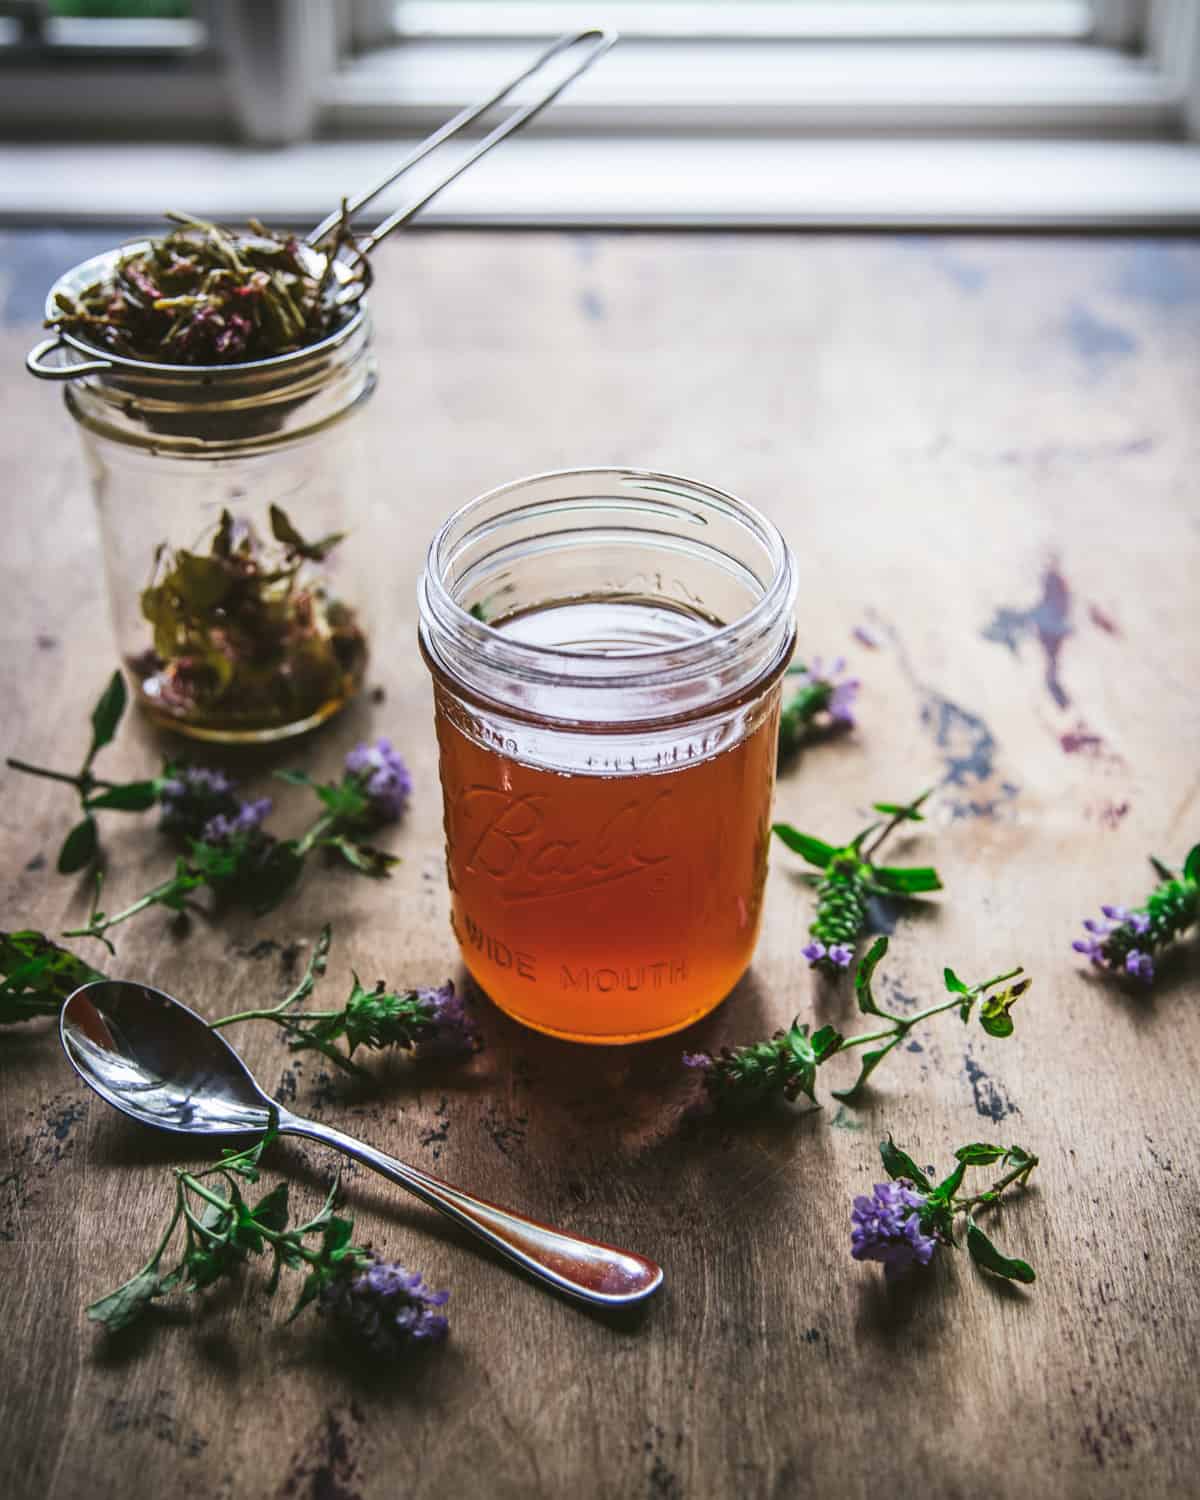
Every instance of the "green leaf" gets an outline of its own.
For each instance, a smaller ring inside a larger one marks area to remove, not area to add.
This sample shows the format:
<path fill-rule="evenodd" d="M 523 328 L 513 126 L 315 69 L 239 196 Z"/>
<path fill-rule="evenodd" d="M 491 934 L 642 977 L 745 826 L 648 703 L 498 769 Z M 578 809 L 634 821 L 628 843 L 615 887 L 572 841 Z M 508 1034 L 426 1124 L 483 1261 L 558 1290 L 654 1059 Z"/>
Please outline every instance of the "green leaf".
<path fill-rule="evenodd" d="M 284 1180 L 262 1197 L 254 1208 L 253 1213 L 254 1220 L 259 1224 L 279 1234 L 286 1228 L 289 1216 L 288 1183 Z"/>
<path fill-rule="evenodd" d="M 880 1144 L 880 1154 L 884 1168 L 890 1178 L 895 1179 L 906 1178 L 925 1193 L 932 1191 L 931 1184 L 926 1174 L 903 1150 L 896 1146 L 890 1134 L 888 1139 Z"/>
<path fill-rule="evenodd" d="M 871 1075 L 882 1061 L 900 1040 L 902 1033 L 898 1031 L 895 1036 L 881 1048 L 861 1054 L 860 1074 L 850 1087 L 840 1090 L 831 1090 L 832 1096 L 843 1102 L 852 1102 L 861 1090 Z"/>
<path fill-rule="evenodd" d="M 306 786 L 313 786 L 312 777 L 305 771 L 293 769 L 284 769 L 273 772 L 275 778 L 290 784 Z"/>
<path fill-rule="evenodd" d="M 833 846 L 812 836 L 799 832 L 789 824 L 777 823 L 772 826 L 772 831 L 794 852 L 798 853 L 811 864 L 819 868 L 826 868 L 837 851 Z"/>
<path fill-rule="evenodd" d="M 287 1320 L 291 1322 L 313 1301 L 317 1298 L 327 1278 L 327 1274 L 318 1269 L 314 1269 L 304 1281 L 299 1298 Z"/>
<path fill-rule="evenodd" d="M 91 713 L 92 741 L 85 763 L 85 768 L 90 765 L 98 751 L 112 741 L 126 706 L 128 695 L 122 671 L 117 670 L 113 674 Z"/>
<path fill-rule="evenodd" d="M 352 1239 L 354 1226 L 352 1220 L 332 1215 L 324 1226 L 322 1250 L 324 1254 L 330 1257 L 335 1257 L 349 1245 Z"/>
<path fill-rule="evenodd" d="M 296 529 L 286 512 L 273 503 L 269 508 L 270 523 L 273 536 L 296 554 L 312 561 L 321 561 L 344 539 L 345 533 L 334 533 L 314 543 L 307 542 Z"/>
<path fill-rule="evenodd" d="M 1024 978 L 1016 984 L 996 994 L 984 997 L 980 1012 L 980 1022 L 984 1030 L 991 1036 L 1003 1038 L 1012 1034 L 1014 1030 L 1014 1023 L 1009 1013 L 1012 1006 L 1029 987 L 1032 981 Z"/>
<path fill-rule="evenodd" d="M 396 864 L 400 863 L 400 857 L 366 844 L 341 835 L 335 835 L 320 840 L 321 846 L 333 849 L 355 869 L 373 878 L 386 878 Z"/>
<path fill-rule="evenodd" d="M 934 1188 L 930 1196 L 932 1203 L 936 1205 L 949 1205 L 964 1178 L 967 1164 L 964 1160 L 959 1159 L 949 1175 Z"/>
<path fill-rule="evenodd" d="M 1007 1156 L 1006 1148 L 988 1143 L 979 1142 L 962 1146 L 954 1153 L 957 1160 L 967 1166 L 987 1165 Z"/>
<path fill-rule="evenodd" d="M 1183 872 L 1185 879 L 1200 883 L 1200 843 L 1196 843 L 1191 849 L 1187 855 L 1184 863 Z"/>
<path fill-rule="evenodd" d="M 1036 1278 L 1033 1268 L 1023 1260 L 1004 1256 L 971 1218 L 967 1224 L 966 1243 L 973 1260 L 983 1268 L 1003 1278 L 1026 1284 L 1032 1284 Z"/>
<path fill-rule="evenodd" d="M 96 821 L 88 815 L 71 829 L 63 843 L 57 861 L 58 872 L 65 875 L 74 873 L 87 866 L 95 857 L 98 847 L 98 837 Z"/>
<path fill-rule="evenodd" d="M 947 967 L 944 970 L 944 979 L 945 987 L 948 992 L 966 995 L 970 993 L 969 988 L 956 974 L 951 968 Z"/>
<path fill-rule="evenodd" d="M 159 792 L 159 782 L 151 780 L 118 785 L 88 799 L 85 805 L 89 810 L 103 809 L 133 811 L 146 811 L 157 803 Z"/>
<path fill-rule="evenodd" d="M 153 1300 L 161 1295 L 164 1289 L 163 1280 L 155 1269 L 144 1269 L 120 1287 L 86 1307 L 86 1314 L 89 1319 L 103 1324 L 109 1332 L 116 1332 L 132 1324 L 144 1314 Z"/>
<path fill-rule="evenodd" d="M 924 821 L 924 816 L 917 810 L 917 805 L 901 805 L 885 802 L 877 802 L 872 804 L 873 809 L 890 817 L 911 821 Z"/>
<path fill-rule="evenodd" d="M 895 1019 L 879 1007 L 873 995 L 872 982 L 874 972 L 878 964 L 888 951 L 888 938 L 879 937 L 857 967 L 855 975 L 855 988 L 858 1006 L 861 1013 L 875 1015 L 890 1019 Z"/>
<path fill-rule="evenodd" d="M 826 1025 L 813 1034 L 810 1040 L 815 1061 L 819 1064 L 838 1050 L 843 1039 L 842 1035 L 832 1026 Z"/>
<path fill-rule="evenodd" d="M 366 812 L 369 804 L 367 796 L 353 777 L 340 783 L 315 785 L 313 789 L 328 811 L 337 817 L 351 819 L 359 818 Z"/>
<path fill-rule="evenodd" d="M 1018 1145 L 1009 1146 L 1006 1156 L 1006 1164 L 1016 1166 L 1032 1163 L 1036 1163 L 1037 1159 L 1034 1155 Z"/>
<path fill-rule="evenodd" d="M 1155 856 L 1151 855 L 1149 861 L 1161 880 L 1166 881 L 1174 880 L 1176 878 L 1176 872 L 1162 861 Z"/>
<path fill-rule="evenodd" d="M 889 893 L 910 895 L 940 890 L 944 887 L 937 871 L 931 867 L 915 867 L 909 868 L 872 866 L 870 877 L 873 883 Z"/>

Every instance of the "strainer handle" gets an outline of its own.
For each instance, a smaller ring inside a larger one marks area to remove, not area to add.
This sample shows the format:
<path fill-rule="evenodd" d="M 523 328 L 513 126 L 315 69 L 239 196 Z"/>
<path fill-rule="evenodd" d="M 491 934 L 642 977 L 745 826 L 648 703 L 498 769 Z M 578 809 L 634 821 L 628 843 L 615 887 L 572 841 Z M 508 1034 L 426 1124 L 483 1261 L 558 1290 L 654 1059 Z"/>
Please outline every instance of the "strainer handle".
<path fill-rule="evenodd" d="M 40 379 L 55 381 L 67 381 L 86 374 L 108 371 L 115 367 L 109 360 L 87 360 L 70 364 L 50 365 L 42 362 L 45 357 L 67 346 L 61 335 L 55 334 L 37 344 L 26 356 L 26 367 L 29 373 Z"/>

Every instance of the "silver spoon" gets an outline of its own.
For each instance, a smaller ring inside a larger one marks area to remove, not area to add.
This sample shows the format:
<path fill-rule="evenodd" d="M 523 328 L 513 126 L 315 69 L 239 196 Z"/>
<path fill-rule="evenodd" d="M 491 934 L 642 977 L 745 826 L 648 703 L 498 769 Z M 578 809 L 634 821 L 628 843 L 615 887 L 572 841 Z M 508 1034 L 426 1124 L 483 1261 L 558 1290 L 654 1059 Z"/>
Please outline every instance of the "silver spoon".
<path fill-rule="evenodd" d="M 141 1123 L 180 1133 L 217 1137 L 266 1132 L 273 1120 L 279 1132 L 304 1137 L 334 1148 L 400 1185 L 557 1290 L 592 1304 L 613 1307 L 637 1303 L 652 1294 L 663 1282 L 662 1268 L 642 1256 L 564 1233 L 468 1194 L 324 1124 L 296 1116 L 264 1094 L 235 1050 L 196 1013 L 161 991 L 134 982 L 103 980 L 80 987 L 64 1002 L 59 1030 L 66 1055 L 84 1082 L 112 1106 Z"/>

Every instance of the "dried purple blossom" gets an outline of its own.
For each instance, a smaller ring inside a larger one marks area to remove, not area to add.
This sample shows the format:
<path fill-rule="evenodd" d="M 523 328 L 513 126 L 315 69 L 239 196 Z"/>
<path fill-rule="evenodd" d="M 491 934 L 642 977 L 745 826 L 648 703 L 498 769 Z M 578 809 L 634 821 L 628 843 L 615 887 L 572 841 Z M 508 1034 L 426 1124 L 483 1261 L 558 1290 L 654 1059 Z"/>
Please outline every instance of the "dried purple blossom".
<path fill-rule="evenodd" d="M 370 1255 L 366 1260 L 326 1283 L 319 1295 L 319 1308 L 332 1316 L 341 1328 L 375 1356 L 389 1360 L 444 1341 L 449 1331 L 448 1318 L 440 1310 L 448 1302 L 449 1291 L 428 1289 L 420 1274 Z"/>
<path fill-rule="evenodd" d="M 416 995 L 424 1012 L 422 1027 L 417 1039 L 421 1057 L 428 1059 L 459 1059 L 473 1054 L 481 1050 L 482 1040 L 473 1019 L 451 980 L 439 987 L 416 990 Z"/>
<path fill-rule="evenodd" d="M 928 1265 L 937 1247 L 938 1240 L 922 1231 L 920 1213 L 926 1203 L 925 1197 L 915 1191 L 909 1180 L 901 1180 L 875 1184 L 872 1198 L 861 1194 L 853 1200 L 852 1217 L 851 1253 L 854 1259 L 881 1262 L 889 1281 L 909 1270 L 913 1264 Z"/>
<path fill-rule="evenodd" d="M 272 809 L 272 800 L 265 797 L 248 801 L 241 801 L 234 815 L 217 814 L 204 825 L 202 837 L 207 843 L 216 844 L 225 842 L 240 834 L 250 833 L 258 829 Z"/>
<path fill-rule="evenodd" d="M 412 789 L 412 779 L 404 760 L 387 738 L 381 738 L 373 744 L 361 743 L 346 755 L 345 764 L 347 774 L 357 779 L 368 800 L 370 816 L 377 822 L 395 821 L 404 814 Z"/>
<path fill-rule="evenodd" d="M 849 728 L 855 723 L 853 708 L 861 685 L 859 679 L 842 677 L 846 667 L 845 658 L 839 657 L 826 668 L 821 657 L 815 657 L 807 664 L 799 664 L 789 669 L 788 677 L 795 680 L 796 690 L 786 701 L 781 712 L 779 737 L 780 751 L 786 753 L 797 746 L 811 723 L 823 714 L 833 725 Z"/>

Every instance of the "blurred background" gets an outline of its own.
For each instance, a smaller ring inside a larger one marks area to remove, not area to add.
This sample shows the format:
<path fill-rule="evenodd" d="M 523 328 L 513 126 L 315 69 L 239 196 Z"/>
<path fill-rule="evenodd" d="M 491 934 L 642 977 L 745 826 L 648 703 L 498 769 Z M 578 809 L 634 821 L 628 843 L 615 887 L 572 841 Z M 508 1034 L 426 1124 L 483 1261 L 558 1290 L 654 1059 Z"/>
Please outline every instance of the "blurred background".
<path fill-rule="evenodd" d="M 604 24 L 621 30 L 622 44 L 519 138 L 466 176 L 429 209 L 428 222 L 512 225 L 891 225 L 1057 227 L 1190 227 L 1200 220 L 1200 5 L 1191 0 L 567 0 L 0 0 L 0 225 L 141 222 L 178 203 L 200 214 L 303 222 L 317 216 L 465 104 L 488 93 L 535 54 L 541 41 L 575 27 Z"/>

